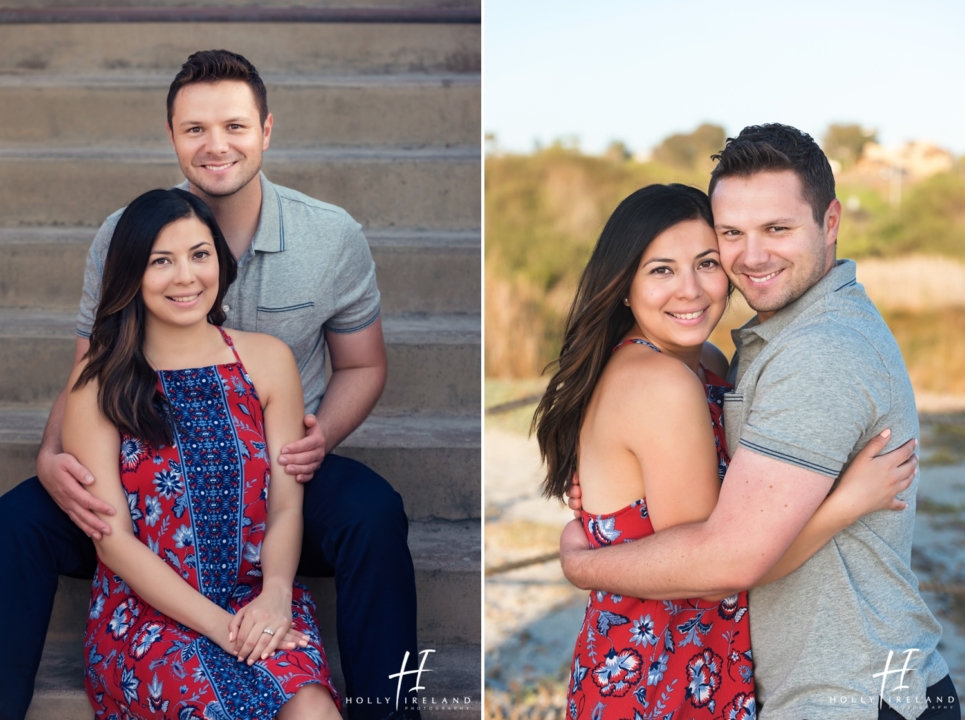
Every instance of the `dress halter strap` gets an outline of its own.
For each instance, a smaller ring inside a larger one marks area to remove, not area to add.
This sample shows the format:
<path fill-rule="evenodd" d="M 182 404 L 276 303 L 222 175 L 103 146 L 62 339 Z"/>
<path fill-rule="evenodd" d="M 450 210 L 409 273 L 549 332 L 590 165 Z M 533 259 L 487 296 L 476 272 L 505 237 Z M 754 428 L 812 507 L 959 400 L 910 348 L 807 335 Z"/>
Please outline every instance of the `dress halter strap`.
<path fill-rule="evenodd" d="M 216 326 L 218 329 L 227 345 L 230 347 L 237 361 L 241 364 L 241 359 L 230 337 L 224 330 L 221 326 Z"/>
<path fill-rule="evenodd" d="M 619 343 L 612 349 L 611 354 L 622 347 L 631 344 L 637 344 L 646 346 L 657 352 L 661 352 L 657 347 L 645 339 L 641 338 L 630 338 Z"/>

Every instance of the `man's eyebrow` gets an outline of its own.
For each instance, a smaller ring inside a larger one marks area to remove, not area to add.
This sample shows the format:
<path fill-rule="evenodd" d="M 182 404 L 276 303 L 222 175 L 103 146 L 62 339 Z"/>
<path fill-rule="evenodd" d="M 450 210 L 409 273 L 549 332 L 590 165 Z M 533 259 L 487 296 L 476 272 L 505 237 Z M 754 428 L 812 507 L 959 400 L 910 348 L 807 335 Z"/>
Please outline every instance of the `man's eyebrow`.
<path fill-rule="evenodd" d="M 772 219 L 760 224 L 760 227 L 795 225 L 800 222 L 798 219 L 792 218 L 779 218 L 775 219 Z M 715 223 L 714 228 L 717 230 L 740 230 L 740 228 L 721 223 Z"/>
<path fill-rule="evenodd" d="M 242 116 L 238 116 L 222 121 L 225 124 L 229 124 L 245 122 L 250 122 L 250 118 Z M 205 125 L 202 121 L 191 120 L 186 120 L 179 123 L 178 127 Z"/>

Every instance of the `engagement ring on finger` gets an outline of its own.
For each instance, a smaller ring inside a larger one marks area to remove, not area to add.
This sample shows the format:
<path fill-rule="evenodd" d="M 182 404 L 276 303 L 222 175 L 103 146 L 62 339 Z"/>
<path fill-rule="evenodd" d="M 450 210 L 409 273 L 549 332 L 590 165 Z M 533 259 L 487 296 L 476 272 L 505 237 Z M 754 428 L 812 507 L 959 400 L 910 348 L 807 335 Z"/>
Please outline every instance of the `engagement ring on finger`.
<path fill-rule="evenodd" d="M 268 628 L 263 629 L 263 633 L 268 634 L 271 636 L 275 635 L 274 634 L 274 631 Z"/>

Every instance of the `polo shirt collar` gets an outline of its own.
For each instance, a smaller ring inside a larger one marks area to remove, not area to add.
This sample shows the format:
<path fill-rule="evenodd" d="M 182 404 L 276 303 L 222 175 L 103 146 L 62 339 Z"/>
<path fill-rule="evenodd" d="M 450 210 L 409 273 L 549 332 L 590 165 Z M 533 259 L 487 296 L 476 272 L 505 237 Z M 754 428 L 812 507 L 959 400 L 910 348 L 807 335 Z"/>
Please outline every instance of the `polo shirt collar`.
<path fill-rule="evenodd" d="M 283 225 L 280 210 L 280 200 L 277 192 L 272 184 L 268 181 L 263 172 L 259 172 L 259 178 L 261 183 L 262 195 L 261 211 L 258 225 L 250 249 L 256 252 L 279 252 L 284 250 L 284 238 Z"/>
<path fill-rule="evenodd" d="M 761 323 L 756 315 L 742 327 L 732 331 L 732 337 L 738 350 L 746 342 L 750 339 L 750 335 L 756 335 L 766 343 L 775 337 L 808 309 L 828 294 L 852 285 L 856 283 L 856 265 L 852 260 L 840 259 L 830 271 L 796 300 L 778 311 L 767 321 Z"/>

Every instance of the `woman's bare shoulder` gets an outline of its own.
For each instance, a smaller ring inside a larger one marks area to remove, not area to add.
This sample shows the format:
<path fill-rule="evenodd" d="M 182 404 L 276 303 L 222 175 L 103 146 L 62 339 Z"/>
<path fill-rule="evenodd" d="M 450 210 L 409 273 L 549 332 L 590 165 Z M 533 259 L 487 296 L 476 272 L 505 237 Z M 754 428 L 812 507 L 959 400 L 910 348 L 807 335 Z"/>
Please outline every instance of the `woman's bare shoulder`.
<path fill-rule="evenodd" d="M 706 402 L 703 386 L 699 379 L 685 364 L 673 357 L 645 348 L 625 348 L 615 354 L 601 379 L 605 389 L 618 393 L 619 402 L 637 409 L 637 413 L 647 416 L 658 417 L 667 412 L 672 412 L 679 408 L 691 408 L 696 403 Z"/>

